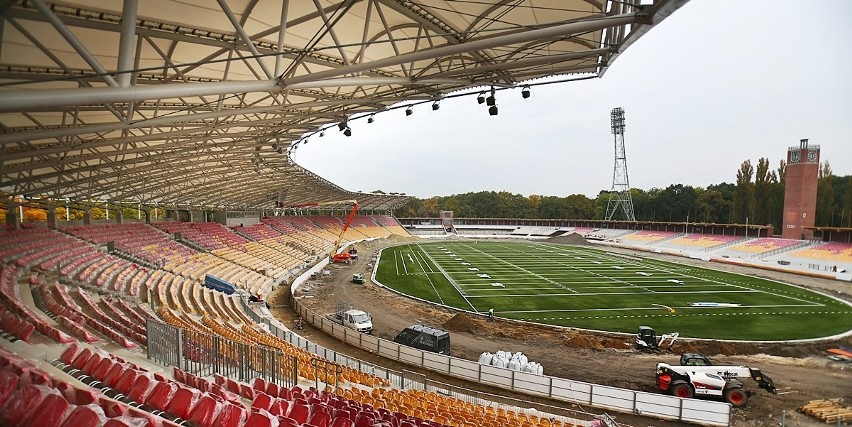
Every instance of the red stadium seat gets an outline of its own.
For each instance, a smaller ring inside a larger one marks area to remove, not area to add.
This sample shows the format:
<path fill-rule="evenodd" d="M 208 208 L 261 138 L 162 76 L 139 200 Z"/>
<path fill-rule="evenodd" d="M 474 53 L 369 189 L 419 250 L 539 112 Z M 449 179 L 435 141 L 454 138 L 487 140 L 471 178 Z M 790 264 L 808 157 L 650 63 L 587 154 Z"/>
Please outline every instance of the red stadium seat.
<path fill-rule="evenodd" d="M 61 427 L 96 427 L 104 425 L 106 423 L 107 419 L 102 408 L 95 404 L 78 406 L 70 413 L 63 423 Z"/>
<path fill-rule="evenodd" d="M 338 418 L 334 418 L 333 423 L 332 421 L 331 427 L 354 427 L 355 425 L 353 421 L 347 418 L 341 417 L 336 417 Z"/>
<path fill-rule="evenodd" d="M 260 391 L 265 391 L 269 388 L 266 382 L 263 378 L 258 377 L 253 380 L 252 384 L 252 388 L 255 390 Z"/>
<path fill-rule="evenodd" d="M 270 395 L 273 396 L 278 396 L 279 394 L 279 387 L 276 383 L 272 382 L 269 382 L 266 387 L 266 388 L 265 392 Z"/>
<path fill-rule="evenodd" d="M 127 368 L 122 374 L 116 382 L 113 388 L 114 388 L 124 394 L 128 394 L 130 390 L 135 382 L 138 376 L 137 370 Z"/>
<path fill-rule="evenodd" d="M 27 385 L 22 388 L 8 400 L 0 413 L 0 425 L 7 426 L 17 426 L 25 416 L 32 412 L 33 409 L 41 403 L 48 393 L 48 389 L 46 387 L 34 385 Z"/>
<path fill-rule="evenodd" d="M 266 411 L 262 410 L 258 410 L 251 413 L 243 427 L 272 427 L 276 424 L 273 424 L 274 417 Z"/>
<path fill-rule="evenodd" d="M 208 394 L 203 394 L 192 408 L 188 420 L 200 427 L 212 427 L 221 409 L 222 404 Z"/>
<path fill-rule="evenodd" d="M 141 374 L 143 375 L 138 375 L 133 385 L 128 393 L 128 397 L 132 400 L 139 403 L 144 403 L 147 399 L 147 397 L 152 390 L 156 382 L 153 380 L 153 376 L 148 374 Z"/>
<path fill-rule="evenodd" d="M 116 383 L 117 383 L 127 369 L 122 363 L 113 363 L 108 372 L 101 378 L 99 378 L 101 382 L 109 387 L 114 388 Z"/>
<path fill-rule="evenodd" d="M 273 403 L 273 397 L 265 393 L 261 392 L 257 392 L 251 406 L 252 410 L 257 408 L 269 411 Z"/>
<path fill-rule="evenodd" d="M 322 411 L 317 411 L 312 413 L 307 423 L 315 427 L 329 427 L 329 422 L 330 424 L 331 419 L 330 415 L 326 412 Z"/>
<path fill-rule="evenodd" d="M 179 386 L 178 390 L 175 393 L 173 398 L 167 407 L 166 411 L 181 418 L 187 418 L 191 409 L 201 395 L 197 390 Z"/>
<path fill-rule="evenodd" d="M 92 373 L 104 357 L 109 357 L 103 355 L 98 352 L 94 352 L 89 358 L 89 360 L 79 369 L 89 375 L 92 375 Z"/>
<path fill-rule="evenodd" d="M 286 416 L 289 414 L 290 406 L 290 402 L 286 400 L 282 399 L 275 399 L 270 409 L 270 413 L 276 416 Z"/>
<path fill-rule="evenodd" d="M 103 383 L 103 379 L 116 362 L 108 358 L 103 358 L 93 370 L 88 374 L 102 381 Z"/>
<path fill-rule="evenodd" d="M 74 359 L 70 365 L 77 369 L 82 370 L 82 367 L 86 364 L 93 353 L 89 348 L 83 348 L 77 355 Z"/>
<path fill-rule="evenodd" d="M 104 397 L 102 397 L 98 403 L 103 409 L 106 417 L 111 418 L 119 417 L 127 414 L 129 407 L 126 405 Z"/>
<path fill-rule="evenodd" d="M 306 422 L 309 414 L 309 406 L 295 402 L 290 405 L 290 411 L 288 417 L 297 421 L 298 423 L 303 424 Z"/>
<path fill-rule="evenodd" d="M 18 385 L 19 381 L 19 377 L 12 372 L 3 370 L 5 371 L 0 371 L 0 408 L 2 408 L 6 403 L 15 391 Z"/>
<path fill-rule="evenodd" d="M 47 395 L 33 411 L 23 418 L 20 425 L 25 426 L 56 427 L 60 427 L 63 421 L 71 410 L 70 405 L 61 394 L 55 393 Z"/>
<path fill-rule="evenodd" d="M 144 403 L 161 411 L 165 410 L 178 389 L 178 384 L 171 382 L 157 382 L 154 386 Z"/>
<path fill-rule="evenodd" d="M 81 350 L 78 344 L 76 342 L 67 346 L 60 356 L 59 360 L 68 365 L 71 365 L 74 360 L 77 356 Z"/>
<path fill-rule="evenodd" d="M 245 408 L 240 404 L 225 403 L 217 418 L 215 423 L 217 427 L 239 427 L 246 421 L 248 414 Z"/>

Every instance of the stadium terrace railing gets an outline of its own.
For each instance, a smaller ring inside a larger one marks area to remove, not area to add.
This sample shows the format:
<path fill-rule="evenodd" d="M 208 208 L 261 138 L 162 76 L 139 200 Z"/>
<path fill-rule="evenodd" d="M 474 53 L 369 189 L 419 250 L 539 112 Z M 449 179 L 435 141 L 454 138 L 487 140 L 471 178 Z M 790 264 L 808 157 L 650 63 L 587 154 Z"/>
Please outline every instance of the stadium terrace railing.
<path fill-rule="evenodd" d="M 217 374 L 248 383 L 255 378 L 260 377 L 283 386 L 291 387 L 297 383 L 297 358 L 275 348 L 254 344 L 242 343 L 214 334 L 183 329 L 153 320 L 147 320 L 147 357 L 166 366 L 175 366 L 186 372 L 200 376 L 206 376 Z"/>

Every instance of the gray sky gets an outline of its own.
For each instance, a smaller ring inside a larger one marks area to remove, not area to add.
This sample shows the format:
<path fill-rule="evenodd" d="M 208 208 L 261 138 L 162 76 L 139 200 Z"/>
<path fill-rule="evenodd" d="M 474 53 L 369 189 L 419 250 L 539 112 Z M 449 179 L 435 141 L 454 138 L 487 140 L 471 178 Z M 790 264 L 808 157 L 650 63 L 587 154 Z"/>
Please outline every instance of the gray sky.
<path fill-rule="evenodd" d="M 420 104 L 409 118 L 402 109 L 379 114 L 372 125 L 363 120 L 352 122 L 353 135 L 347 139 L 334 128 L 322 138 L 313 137 L 294 154 L 297 163 L 349 190 L 399 192 L 424 198 L 484 190 L 562 196 L 579 193 L 592 197 L 611 186 L 614 158 L 613 137 L 608 126 L 611 108 L 622 106 L 626 114 L 626 152 L 631 187 L 646 189 L 677 183 L 701 187 L 722 182 L 733 182 L 741 161 L 768 157 L 774 169 L 801 137 L 821 146 L 821 158 L 830 162 L 835 175 L 852 175 L 852 39 L 842 31 L 852 19 L 852 2 L 841 0 L 799 2 L 784 0 L 693 0 L 626 50 L 601 79 L 534 87 L 531 99 L 522 100 L 519 89 L 498 92 L 499 115 L 492 118 L 473 96 L 447 100 L 434 113 L 428 104 Z"/>

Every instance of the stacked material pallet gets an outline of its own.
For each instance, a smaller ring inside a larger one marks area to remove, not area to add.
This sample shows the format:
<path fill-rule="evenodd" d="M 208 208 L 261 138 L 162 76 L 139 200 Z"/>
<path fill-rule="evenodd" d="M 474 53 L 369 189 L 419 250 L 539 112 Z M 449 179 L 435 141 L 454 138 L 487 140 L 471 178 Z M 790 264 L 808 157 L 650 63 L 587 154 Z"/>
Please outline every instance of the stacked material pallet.
<path fill-rule="evenodd" d="M 838 398 L 827 400 L 813 400 L 804 405 L 799 411 L 822 420 L 828 423 L 836 423 L 839 419 L 841 422 L 852 421 L 852 407 L 840 405 L 843 399 Z"/>

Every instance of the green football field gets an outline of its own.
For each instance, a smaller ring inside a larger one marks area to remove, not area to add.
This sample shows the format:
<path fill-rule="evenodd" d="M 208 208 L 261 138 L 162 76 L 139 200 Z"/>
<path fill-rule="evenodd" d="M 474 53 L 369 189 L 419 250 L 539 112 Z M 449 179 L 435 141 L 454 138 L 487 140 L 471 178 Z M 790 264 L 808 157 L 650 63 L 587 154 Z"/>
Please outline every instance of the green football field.
<path fill-rule="evenodd" d="M 590 248 L 542 243 L 520 243 L 469 241 L 413 244 L 387 248 L 382 253 L 376 274 L 379 282 L 402 293 L 433 302 L 483 314 L 493 307 L 496 316 L 548 324 L 600 330 L 635 333 L 639 325 L 649 325 L 659 333 L 678 332 L 685 337 L 749 340 L 782 340 L 824 337 L 852 330 L 852 306 L 815 292 L 770 280 L 650 259 L 623 255 Z"/>

